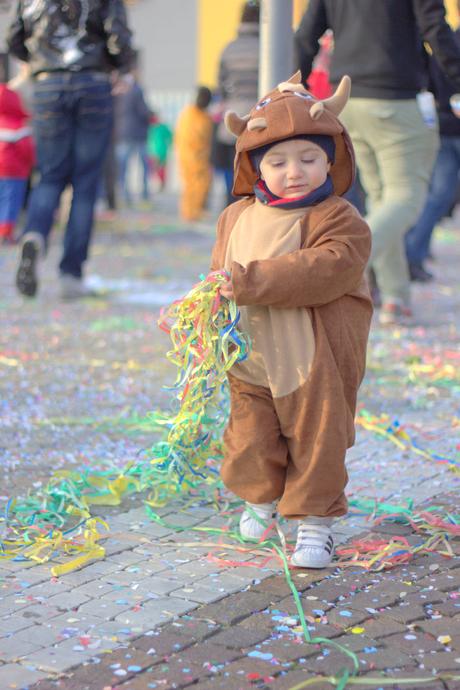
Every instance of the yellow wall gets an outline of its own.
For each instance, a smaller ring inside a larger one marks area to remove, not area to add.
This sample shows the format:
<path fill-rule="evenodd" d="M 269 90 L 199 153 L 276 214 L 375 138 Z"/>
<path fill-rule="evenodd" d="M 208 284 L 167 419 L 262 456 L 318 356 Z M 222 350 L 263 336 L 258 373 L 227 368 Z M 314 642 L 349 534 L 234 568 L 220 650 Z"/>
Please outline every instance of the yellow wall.
<path fill-rule="evenodd" d="M 229 41 L 236 37 L 239 22 L 244 0 L 198 0 L 198 35 L 197 40 L 198 62 L 198 82 L 211 88 L 216 87 L 219 57 L 222 50 Z M 293 25 L 297 26 L 306 7 L 308 0 L 293 0 Z"/>
<path fill-rule="evenodd" d="M 447 11 L 447 19 L 451 25 L 455 28 L 457 28 L 459 24 L 459 13 L 457 7 L 457 0 L 445 0 L 445 3 Z"/>
<path fill-rule="evenodd" d="M 243 0 L 199 0 L 198 9 L 198 34 L 197 39 L 198 61 L 198 82 L 211 88 L 216 87 L 219 58 L 221 51 L 229 41 L 235 38 L 243 4 Z"/>

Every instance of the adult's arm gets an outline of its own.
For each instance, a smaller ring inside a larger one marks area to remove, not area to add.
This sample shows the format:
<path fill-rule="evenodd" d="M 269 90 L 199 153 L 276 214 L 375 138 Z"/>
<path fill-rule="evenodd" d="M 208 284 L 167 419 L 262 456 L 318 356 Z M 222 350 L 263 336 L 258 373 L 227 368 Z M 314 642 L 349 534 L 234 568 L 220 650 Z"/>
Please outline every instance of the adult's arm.
<path fill-rule="evenodd" d="M 423 39 L 430 45 L 434 55 L 444 72 L 456 89 L 460 92 L 460 47 L 453 31 L 446 21 L 445 16 L 445 9 L 443 0 L 413 0 L 413 4 L 414 12 L 419 29 Z"/>
<path fill-rule="evenodd" d="M 355 211 L 344 205 L 332 209 L 313 232 L 316 238 L 313 245 L 282 256 L 251 262 L 245 267 L 235 262 L 232 266 L 232 280 L 235 298 L 237 305 L 261 305 L 285 308 L 320 306 L 352 292 L 359 287 L 370 252 L 371 240 L 369 227 Z"/>
<path fill-rule="evenodd" d="M 310 0 L 306 11 L 295 34 L 294 39 L 295 56 L 297 67 L 302 73 L 302 82 L 306 81 L 311 71 L 313 61 L 319 49 L 319 40 L 324 33 L 329 27 L 327 19 L 326 10 L 323 0 Z"/>
<path fill-rule="evenodd" d="M 131 68 L 134 56 L 134 52 L 131 45 L 132 33 L 128 26 L 126 11 L 123 0 L 109 0 L 106 5 L 103 21 L 104 31 L 106 35 L 106 40 L 107 50 L 113 66 L 121 72 L 127 72 Z"/>
<path fill-rule="evenodd" d="M 30 58 L 29 53 L 25 45 L 25 41 L 27 37 L 22 17 L 23 9 L 21 0 L 18 0 L 16 7 L 14 18 L 9 28 L 7 36 L 7 44 L 10 53 L 23 62 L 28 62 Z"/>

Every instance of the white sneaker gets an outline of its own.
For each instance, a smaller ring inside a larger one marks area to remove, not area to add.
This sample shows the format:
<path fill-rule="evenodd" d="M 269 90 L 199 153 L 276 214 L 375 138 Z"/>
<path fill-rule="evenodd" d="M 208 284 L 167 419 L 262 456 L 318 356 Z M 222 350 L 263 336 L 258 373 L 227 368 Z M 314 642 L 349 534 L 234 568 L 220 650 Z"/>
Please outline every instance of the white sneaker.
<path fill-rule="evenodd" d="M 63 300 L 72 300 L 95 296 L 95 292 L 88 287 L 81 278 L 78 278 L 70 274 L 65 273 L 60 275 L 59 279 L 60 287 L 60 295 Z"/>
<path fill-rule="evenodd" d="M 259 504 L 254 504 L 247 502 L 245 504 L 246 507 L 240 518 L 240 533 L 243 538 L 259 540 L 276 517 L 276 502 Z"/>
<path fill-rule="evenodd" d="M 331 524 L 331 519 L 326 518 L 310 517 L 299 522 L 296 547 L 291 559 L 291 565 L 307 568 L 325 568 L 331 564 L 334 553 L 334 542 L 330 526 Z"/>

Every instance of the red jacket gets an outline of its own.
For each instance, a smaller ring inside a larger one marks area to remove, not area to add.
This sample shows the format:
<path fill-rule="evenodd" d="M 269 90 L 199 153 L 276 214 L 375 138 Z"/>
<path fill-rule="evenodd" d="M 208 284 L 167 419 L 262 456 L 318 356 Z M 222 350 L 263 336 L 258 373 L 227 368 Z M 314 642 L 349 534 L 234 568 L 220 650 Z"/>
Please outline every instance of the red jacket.
<path fill-rule="evenodd" d="M 17 93 L 8 88 L 5 84 L 0 84 L 0 178 L 28 178 L 35 161 L 34 144 L 28 124 L 29 115 L 23 108 L 20 98 Z"/>

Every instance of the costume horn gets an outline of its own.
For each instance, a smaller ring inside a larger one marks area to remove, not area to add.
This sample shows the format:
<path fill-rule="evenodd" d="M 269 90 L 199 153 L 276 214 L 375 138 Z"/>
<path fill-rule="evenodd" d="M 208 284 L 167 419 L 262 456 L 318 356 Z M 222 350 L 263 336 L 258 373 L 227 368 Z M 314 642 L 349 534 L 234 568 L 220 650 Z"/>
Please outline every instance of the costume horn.
<path fill-rule="evenodd" d="M 224 119 L 225 125 L 228 131 L 236 136 L 238 136 L 243 132 L 246 127 L 246 124 L 250 116 L 248 114 L 242 118 L 237 115 L 234 111 L 226 111 Z"/>
<path fill-rule="evenodd" d="M 344 75 L 341 80 L 334 94 L 330 97 L 314 104 L 310 110 L 310 116 L 315 120 L 319 118 L 325 109 L 337 116 L 341 113 L 347 102 L 350 95 L 351 87 L 351 81 L 349 75 Z"/>

